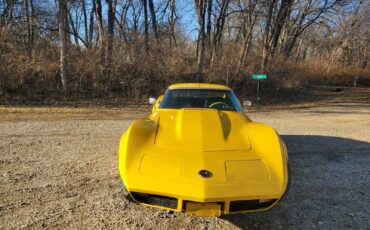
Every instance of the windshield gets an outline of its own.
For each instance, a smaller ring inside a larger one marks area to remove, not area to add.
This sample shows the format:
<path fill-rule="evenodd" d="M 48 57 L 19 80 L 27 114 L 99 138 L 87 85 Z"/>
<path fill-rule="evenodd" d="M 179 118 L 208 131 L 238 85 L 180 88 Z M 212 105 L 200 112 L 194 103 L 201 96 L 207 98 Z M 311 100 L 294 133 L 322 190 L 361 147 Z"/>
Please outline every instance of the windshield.
<path fill-rule="evenodd" d="M 225 111 L 242 111 L 241 105 L 231 90 L 204 89 L 173 89 L 166 92 L 163 99 L 160 104 L 160 108 L 176 109 L 187 108 L 210 108 Z"/>

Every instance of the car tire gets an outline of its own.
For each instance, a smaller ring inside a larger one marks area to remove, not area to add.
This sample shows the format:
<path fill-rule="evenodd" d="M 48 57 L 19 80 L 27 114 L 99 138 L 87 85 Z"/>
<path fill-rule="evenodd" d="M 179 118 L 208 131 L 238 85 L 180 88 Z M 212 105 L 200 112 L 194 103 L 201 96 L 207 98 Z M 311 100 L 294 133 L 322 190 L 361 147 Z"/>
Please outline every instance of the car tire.
<path fill-rule="evenodd" d="M 291 179 L 291 172 L 289 164 L 287 164 L 288 174 L 288 179 L 287 186 L 283 195 L 280 200 L 281 200 L 286 197 L 286 196 L 289 192 L 290 191 Z"/>
<path fill-rule="evenodd" d="M 288 173 L 288 180 L 287 187 L 285 192 L 286 194 L 290 191 L 291 179 L 291 172 L 289 164 L 287 165 Z"/>
<path fill-rule="evenodd" d="M 123 184 L 122 188 L 122 192 L 125 199 L 129 201 L 132 201 L 132 198 L 130 194 L 126 188 L 127 187 Z"/>

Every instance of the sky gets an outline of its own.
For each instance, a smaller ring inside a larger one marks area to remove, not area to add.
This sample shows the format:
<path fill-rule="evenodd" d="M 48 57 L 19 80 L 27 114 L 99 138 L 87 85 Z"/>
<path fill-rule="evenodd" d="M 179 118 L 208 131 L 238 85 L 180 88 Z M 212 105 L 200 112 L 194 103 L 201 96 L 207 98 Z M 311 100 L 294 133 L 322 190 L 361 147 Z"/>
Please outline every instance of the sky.
<path fill-rule="evenodd" d="M 180 22 L 183 27 L 185 31 L 185 35 L 192 39 L 192 40 L 196 39 L 196 37 L 198 33 L 197 28 L 198 30 L 198 23 L 195 11 L 194 0 L 177 0 L 177 6 L 179 11 L 179 15 L 181 18 Z"/>
<path fill-rule="evenodd" d="M 179 19 L 177 28 L 181 28 L 183 32 L 184 36 L 190 39 L 195 40 L 197 36 L 198 32 L 197 27 L 198 29 L 198 23 L 197 18 L 195 13 L 194 0 L 176 0 L 177 16 L 178 14 Z M 47 11 L 51 13 L 57 12 L 56 0 L 40 0 L 35 3 L 41 9 Z M 164 4 L 162 3 L 169 0 L 154 0 L 155 8 L 160 11 L 163 8 Z M 102 7 L 104 21 L 106 24 L 107 16 L 107 9 L 106 0 L 102 0 L 103 9 Z M 92 0 L 85 0 L 88 13 L 91 11 L 92 5 Z M 117 8 L 120 8 L 120 4 L 123 4 L 129 0 L 117 0 Z M 79 30 L 80 37 L 84 37 L 84 31 L 81 23 Z M 72 17 L 75 22 L 77 18 L 76 15 L 72 11 Z M 142 0 L 131 0 L 139 4 Z M 82 15 L 79 15 L 80 19 L 78 20 L 82 20 Z M 142 14 L 140 19 L 143 20 Z M 162 8 L 158 9 L 161 5 Z M 117 12 L 115 16 L 118 16 Z M 51 15 L 53 17 L 57 15 Z M 88 19 L 89 21 L 89 16 L 88 14 Z M 148 28 L 151 29 L 151 26 Z M 150 14 L 149 19 L 150 21 Z"/>

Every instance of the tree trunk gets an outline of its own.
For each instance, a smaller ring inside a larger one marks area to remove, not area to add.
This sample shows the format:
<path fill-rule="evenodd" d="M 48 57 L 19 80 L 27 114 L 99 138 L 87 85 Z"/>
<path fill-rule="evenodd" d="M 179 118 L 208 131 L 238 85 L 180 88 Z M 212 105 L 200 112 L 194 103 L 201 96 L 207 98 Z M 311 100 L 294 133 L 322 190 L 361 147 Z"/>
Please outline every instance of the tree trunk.
<path fill-rule="evenodd" d="M 67 16 L 69 20 L 73 34 L 75 44 L 78 46 L 79 46 L 79 44 L 78 33 L 74 24 L 75 24 L 73 20 L 73 18 L 70 11 L 67 11 Z"/>
<path fill-rule="evenodd" d="M 95 3 L 93 8 L 92 6 L 92 8 L 90 12 L 89 26 L 88 35 L 88 40 L 87 45 L 88 43 L 89 47 L 92 45 L 92 41 L 94 32 L 94 21 L 95 7 Z"/>
<path fill-rule="evenodd" d="M 148 19 L 147 4 L 147 0 L 143 0 L 144 16 L 144 41 L 145 51 L 148 52 L 149 48 L 149 43 L 148 38 L 149 40 L 148 35 L 149 37 L 148 29 L 149 31 Z"/>
<path fill-rule="evenodd" d="M 267 63 L 267 59 L 269 50 L 270 49 L 269 45 L 270 33 L 270 27 L 272 19 L 273 11 L 276 1 L 277 0 L 273 0 L 270 2 L 269 0 L 268 12 L 265 24 L 266 24 L 265 27 L 263 36 L 262 49 L 262 58 L 261 62 L 260 71 L 262 74 L 265 70 L 265 67 Z"/>
<path fill-rule="evenodd" d="M 195 0 L 195 3 L 197 12 L 199 27 L 198 39 L 197 52 L 197 71 L 198 73 L 202 72 L 204 63 L 204 53 L 205 43 L 205 16 L 206 0 Z"/>
<path fill-rule="evenodd" d="M 66 41 L 67 47 L 69 47 L 71 43 L 71 34 L 69 32 L 71 31 L 69 17 L 68 19 L 67 4 L 68 2 L 66 0 L 62 0 L 65 2 L 65 10 L 64 14 L 65 18 L 65 25 L 66 37 Z"/>
<path fill-rule="evenodd" d="M 35 27 L 36 27 L 33 22 L 31 24 L 31 28 L 30 41 L 32 52 L 33 50 L 34 43 L 35 37 Z M 35 11 L 34 7 L 33 0 L 30 0 L 30 11 L 31 9 L 30 16 L 32 21 L 34 20 L 35 15 Z"/>
<path fill-rule="evenodd" d="M 103 23 L 102 12 L 102 7 L 101 0 L 95 0 L 95 8 L 96 16 L 98 31 L 99 38 L 98 43 L 99 41 L 99 51 L 100 61 L 103 67 L 104 65 L 105 67 L 105 36 Z"/>
<path fill-rule="evenodd" d="M 368 49 L 368 42 L 367 45 L 365 47 L 363 56 L 361 66 L 362 69 L 366 69 L 368 61 L 369 54 Z"/>
<path fill-rule="evenodd" d="M 127 14 L 130 7 L 130 3 L 128 2 L 126 2 L 122 8 L 120 15 L 119 15 L 118 14 L 116 18 L 115 16 L 115 21 L 117 24 L 120 32 L 119 34 L 119 38 L 123 40 L 126 44 L 127 43 L 129 42 L 126 31 L 127 23 Z M 118 15 L 119 17 L 118 19 Z"/>
<path fill-rule="evenodd" d="M 211 60 L 211 64 L 210 66 L 212 67 L 215 60 L 215 59 L 220 57 L 221 55 L 220 56 L 221 41 L 223 33 L 225 23 L 226 19 L 226 15 L 229 3 L 229 0 L 222 0 L 222 4 L 220 10 L 220 12 L 216 20 L 215 33 L 213 39 L 212 49 Z"/>
<path fill-rule="evenodd" d="M 300 52 L 303 41 L 301 38 L 300 40 L 297 47 L 296 55 L 295 59 L 295 63 L 298 63 L 300 54 Z"/>
<path fill-rule="evenodd" d="M 25 23 L 27 28 L 27 38 L 25 44 L 27 55 L 30 62 L 32 58 L 33 41 L 32 26 L 31 27 L 30 11 L 29 0 L 24 0 L 23 3 L 23 15 L 25 19 Z"/>
<path fill-rule="evenodd" d="M 244 39 L 243 45 L 239 55 L 239 60 L 238 64 L 237 69 L 240 70 L 244 61 L 247 57 L 249 52 L 250 42 L 251 44 L 252 33 L 253 29 L 248 29 L 248 32 Z"/>
<path fill-rule="evenodd" d="M 271 52 L 271 56 L 274 56 L 274 54 L 280 38 L 281 32 L 285 24 L 287 18 L 290 13 L 294 0 L 282 0 L 281 3 L 275 23 L 273 30 L 271 44 L 272 48 Z"/>
<path fill-rule="evenodd" d="M 257 17 L 259 16 L 259 12 L 256 12 L 256 3 L 252 2 L 252 0 L 249 0 L 248 3 L 249 8 L 247 18 L 247 22 L 248 26 L 247 27 L 243 33 L 243 44 L 239 55 L 239 59 L 237 69 L 240 70 L 242 69 L 242 65 L 244 65 L 246 61 L 249 52 L 250 46 L 252 39 L 252 35 L 255 25 L 257 21 Z"/>
<path fill-rule="evenodd" d="M 176 38 L 174 29 L 175 29 L 175 13 L 176 8 L 175 4 L 175 0 L 169 0 L 170 8 L 169 26 L 169 31 L 170 47 L 171 47 L 174 45 L 172 44 L 173 42 L 175 46 L 176 44 Z"/>
<path fill-rule="evenodd" d="M 108 6 L 108 18 L 107 37 L 107 49 L 106 56 L 105 75 L 106 79 L 108 79 L 109 80 L 111 76 L 111 67 L 113 48 L 114 29 L 115 11 L 115 7 L 113 3 L 113 0 L 107 0 Z"/>
<path fill-rule="evenodd" d="M 89 36 L 88 26 L 87 13 L 85 0 L 81 0 L 82 6 L 84 25 L 83 23 L 84 27 L 85 40 L 86 48 L 89 48 L 90 45 Z"/>
<path fill-rule="evenodd" d="M 266 24 L 264 32 L 263 41 L 263 45 L 261 65 L 260 71 L 263 72 L 265 71 L 270 56 L 274 56 L 274 53 L 278 43 L 283 27 L 290 12 L 292 5 L 294 1 L 292 0 L 281 0 L 279 8 L 278 5 L 279 1 L 275 0 L 271 0 L 270 4 L 268 5 L 267 12 Z"/>
<path fill-rule="evenodd" d="M 331 66 L 336 54 L 337 54 L 338 50 L 347 43 L 347 38 L 343 38 L 335 48 L 332 52 L 329 58 L 327 67 L 326 68 L 324 75 L 325 80 L 326 79 L 328 75 L 331 68 Z"/>
<path fill-rule="evenodd" d="M 65 21 L 66 15 L 65 17 L 66 6 L 66 2 L 63 0 L 58 0 L 58 16 L 59 34 L 61 46 L 60 53 L 60 68 L 61 78 L 62 88 L 64 96 L 68 96 L 68 88 L 66 72 L 67 59 L 67 55 L 66 34 L 66 28 Z"/>
<path fill-rule="evenodd" d="M 155 9 L 154 7 L 153 0 L 148 0 L 150 12 L 151 14 L 152 24 L 152 28 L 154 32 L 156 40 L 157 38 L 158 40 L 158 36 L 157 23 Z"/>
<path fill-rule="evenodd" d="M 208 0 L 207 21 L 207 28 L 206 32 L 207 40 L 207 47 L 210 51 L 211 47 L 211 38 L 212 22 L 211 18 L 212 16 L 212 4 L 213 4 L 212 0 Z"/>

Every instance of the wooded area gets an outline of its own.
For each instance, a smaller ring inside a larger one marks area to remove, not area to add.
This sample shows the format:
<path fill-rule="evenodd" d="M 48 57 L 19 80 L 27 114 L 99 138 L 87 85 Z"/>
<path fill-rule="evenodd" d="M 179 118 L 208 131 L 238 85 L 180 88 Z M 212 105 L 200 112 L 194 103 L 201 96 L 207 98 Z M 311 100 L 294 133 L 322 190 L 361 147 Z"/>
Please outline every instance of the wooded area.
<path fill-rule="evenodd" d="M 298 87 L 310 84 L 353 84 L 354 77 L 369 78 L 370 70 L 368 63 L 370 36 L 370 1 L 320 0 L 119 0 L 0 0 L 0 96 L 24 95 L 60 96 L 64 94 L 70 98 L 84 98 L 114 96 L 141 98 L 148 95 L 158 96 L 169 83 L 178 82 L 202 81 L 227 84 L 234 88 L 239 95 L 255 88 L 250 76 L 254 73 L 268 73 L 269 79 L 265 84 L 272 89 L 288 87 Z M 191 11 L 184 9 L 184 5 L 188 5 Z M 197 22 L 192 25 L 189 21 Z"/>

